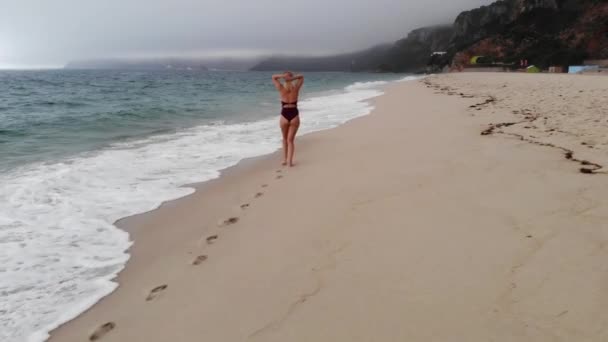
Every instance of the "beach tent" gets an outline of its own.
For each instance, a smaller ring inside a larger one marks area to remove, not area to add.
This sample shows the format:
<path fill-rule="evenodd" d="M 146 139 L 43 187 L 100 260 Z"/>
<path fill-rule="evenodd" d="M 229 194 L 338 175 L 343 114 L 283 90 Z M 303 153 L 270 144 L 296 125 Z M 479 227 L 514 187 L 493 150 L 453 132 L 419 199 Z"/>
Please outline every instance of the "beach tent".
<path fill-rule="evenodd" d="M 528 73 L 539 73 L 542 71 L 539 68 L 533 65 L 532 65 L 528 67 L 527 66 L 526 71 Z"/>
<path fill-rule="evenodd" d="M 470 60 L 470 64 L 474 65 L 479 63 L 477 62 L 481 62 L 481 60 L 479 60 L 484 58 L 484 56 L 473 56 Z"/>

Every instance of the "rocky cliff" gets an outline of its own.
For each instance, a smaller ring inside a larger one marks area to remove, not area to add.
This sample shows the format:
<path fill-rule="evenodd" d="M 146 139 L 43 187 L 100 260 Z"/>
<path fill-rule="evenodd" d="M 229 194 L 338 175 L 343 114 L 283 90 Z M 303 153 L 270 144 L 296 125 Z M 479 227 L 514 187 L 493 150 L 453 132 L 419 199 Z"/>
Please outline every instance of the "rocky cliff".
<path fill-rule="evenodd" d="M 510 23 L 516 18 L 516 1 L 510 0 L 501 0 L 490 5 L 463 12 L 457 16 L 453 25 L 453 34 L 450 44 L 451 48 L 457 50 L 465 47 L 490 35 L 501 32 Z"/>
<path fill-rule="evenodd" d="M 453 64 L 457 66 L 467 64 L 473 55 L 485 55 L 507 63 L 515 63 L 524 58 L 530 63 L 543 67 L 558 65 L 564 66 L 581 63 L 585 59 L 599 59 L 608 58 L 608 1 L 602 0 L 501 0 L 491 5 L 461 13 L 454 23 L 454 35 L 450 44 L 450 51 L 453 56 Z"/>

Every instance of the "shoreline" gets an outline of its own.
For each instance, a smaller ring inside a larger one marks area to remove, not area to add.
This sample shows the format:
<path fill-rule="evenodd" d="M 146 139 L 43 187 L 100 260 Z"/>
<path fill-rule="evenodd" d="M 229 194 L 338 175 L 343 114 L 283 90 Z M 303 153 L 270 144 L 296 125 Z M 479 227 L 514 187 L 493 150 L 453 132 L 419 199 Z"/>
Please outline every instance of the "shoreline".
<path fill-rule="evenodd" d="M 582 179 L 558 153 L 547 153 L 546 149 L 501 138 L 480 138 L 479 133 L 488 118 L 471 117 L 467 107 L 477 104 L 480 98 L 464 99 L 435 94 L 416 81 L 388 86 L 383 96 L 373 99 L 374 111 L 332 129 L 300 136 L 296 168 L 288 170 L 273 164 L 280 151 L 243 161 L 225 170 L 219 178 L 195 184 L 195 193 L 163 204 L 156 210 L 118 220 L 115 226 L 127 230 L 135 242 L 129 250 L 131 258 L 116 280 L 121 286 L 86 312 L 50 333 L 53 341 L 80 341 L 106 322 L 116 324 L 101 336 L 105 342 L 136 339 L 150 341 L 211 339 L 228 341 L 249 339 L 272 340 L 352 340 L 356 336 L 383 336 L 382 341 L 399 337 L 424 338 L 432 328 L 441 336 L 453 336 L 457 330 L 476 341 L 490 336 L 505 340 L 527 331 L 515 320 L 509 320 L 513 334 L 484 310 L 467 310 L 449 297 L 456 289 L 476 308 L 488 307 L 487 300 L 512 277 L 524 277 L 516 282 L 524 289 L 535 280 L 528 274 L 509 273 L 510 263 L 535 248 L 555 254 L 555 248 L 543 248 L 551 226 L 511 229 L 512 221 L 523 222 L 535 216 L 524 205 L 540 198 L 538 193 L 526 193 L 531 198 L 516 206 L 510 202 L 516 194 L 497 195 L 515 184 L 529 184 L 520 191 L 545 189 L 562 194 L 580 193 L 581 183 L 589 199 L 605 193 L 596 176 Z M 502 219 L 501 208 L 488 203 L 479 217 L 461 216 L 475 207 L 479 196 L 510 205 L 514 218 Z M 551 260 L 524 260 L 519 269 L 531 269 L 546 273 L 550 280 L 559 277 Z M 455 322 L 439 326 L 419 309 L 426 307 L 430 313 L 443 309 Z M 541 212 L 564 205 L 564 200 L 555 199 L 532 206 Z M 482 293 L 468 292 L 462 286 L 477 278 Z M 554 219 L 576 222 L 577 217 L 548 216 L 552 225 L 564 226 Z M 543 172 L 544 181 L 539 184 L 521 176 Z M 480 182 L 496 188 L 489 192 L 466 187 Z M 497 174 L 510 175 L 502 186 L 492 183 Z M 389 156 L 396 144 L 403 144 L 404 155 Z M 364 318 L 385 326 L 382 331 L 362 323 Z M 474 326 L 473 322 L 487 324 L 483 331 L 461 329 Z M 494 266 L 493 278 L 481 277 L 489 264 Z M 459 274 L 448 271 L 459 263 L 468 264 Z M 398 115 L 400 111 L 426 113 L 420 117 Z M 346 325 L 342 327 L 329 313 L 340 314 Z M 585 241 L 577 241 L 571 253 L 579 253 Z M 413 326 L 396 328 L 404 316 Z M 382 234 L 370 234 L 369 226 L 382 227 Z M 334 155 L 318 146 L 332 147 L 343 154 Z M 443 243 L 447 233 L 459 249 Z M 403 133 L 394 135 L 371 134 L 373 130 Z M 446 177 L 460 182 L 435 185 Z M 367 306 L 366 313 L 357 313 L 358 302 Z M 453 289 L 442 286 L 446 279 L 457 284 Z M 533 336 L 543 341 L 548 337 L 539 330 Z M 432 271 L 431 264 L 447 272 L 441 275 Z M 404 99 L 412 100 L 410 107 L 398 107 Z M 457 194 L 464 195 L 462 203 L 451 202 Z M 470 261 L 472 256 L 483 258 L 487 264 Z M 508 303 L 497 302 L 495 306 L 502 312 Z M 380 297 L 370 296 L 382 288 L 386 294 Z M 443 212 L 447 217 L 428 216 L 435 211 Z M 572 238 L 562 228 L 557 236 Z M 495 158 L 496 151 L 502 151 L 505 160 Z M 576 277 L 570 274 L 566 279 L 569 285 Z M 393 282 L 375 282 L 378 276 Z M 454 150 L 465 155 L 454 159 Z M 235 326 L 228 322 L 235 319 L 240 323 Z M 297 313 L 299 320 L 288 320 Z M 550 293 L 562 292 L 559 286 Z M 489 233 L 484 226 L 495 228 Z M 289 193 L 303 194 L 294 198 Z M 578 223 L 586 228 L 589 222 Z"/>

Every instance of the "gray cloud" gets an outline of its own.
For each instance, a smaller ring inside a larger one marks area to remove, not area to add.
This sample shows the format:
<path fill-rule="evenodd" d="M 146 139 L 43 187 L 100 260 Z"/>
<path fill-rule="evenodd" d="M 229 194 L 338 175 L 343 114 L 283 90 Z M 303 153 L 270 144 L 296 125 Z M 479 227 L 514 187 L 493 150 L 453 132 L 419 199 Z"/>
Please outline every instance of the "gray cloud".
<path fill-rule="evenodd" d="M 136 57 L 230 55 L 246 56 L 280 52 L 284 54 L 323 54 L 356 50 L 380 43 L 393 41 L 403 37 L 412 29 L 421 26 L 451 22 L 460 11 L 491 3 L 492 0 L 283 0 L 57 0 L 0 0 L 0 66 L 24 66 L 61 65 L 70 60 L 109 57 Z"/>

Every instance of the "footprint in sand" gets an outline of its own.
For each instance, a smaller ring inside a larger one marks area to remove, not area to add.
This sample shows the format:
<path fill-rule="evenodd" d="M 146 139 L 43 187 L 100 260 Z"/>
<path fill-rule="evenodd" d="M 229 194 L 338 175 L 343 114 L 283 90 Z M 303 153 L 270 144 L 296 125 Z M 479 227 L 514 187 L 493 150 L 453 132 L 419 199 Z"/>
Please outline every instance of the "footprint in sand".
<path fill-rule="evenodd" d="M 218 238 L 218 235 L 214 235 L 210 236 L 206 238 L 206 242 L 209 244 L 213 244 Z"/>
<path fill-rule="evenodd" d="M 150 291 L 150 292 L 146 298 L 146 301 L 150 301 L 156 299 L 163 291 L 167 289 L 168 285 L 164 284 L 156 287 Z"/>
<path fill-rule="evenodd" d="M 89 340 L 92 341 L 96 341 L 100 339 L 106 334 L 112 330 L 117 326 L 114 322 L 109 322 L 104 324 L 99 327 L 90 335 Z"/>
<path fill-rule="evenodd" d="M 244 210 L 248 208 L 249 208 L 250 204 L 248 203 L 247 203 L 240 205 L 240 208 Z"/>
<path fill-rule="evenodd" d="M 226 226 L 234 224 L 238 222 L 239 220 L 239 218 L 237 217 L 231 217 L 229 218 L 224 220 L 219 223 L 219 226 Z M 249 206 L 247 204 L 247 206 L 245 208 Z M 242 205 L 241 208 L 243 208 L 244 209 Z"/>
<path fill-rule="evenodd" d="M 282 173 L 282 170 L 278 169 L 280 170 L 276 170 L 276 173 Z"/>
<path fill-rule="evenodd" d="M 262 184 L 261 187 L 263 188 L 267 188 L 268 186 L 268 184 Z"/>
<path fill-rule="evenodd" d="M 282 179 L 284 177 L 282 175 L 278 175 L 274 178 L 278 179 Z"/>
<path fill-rule="evenodd" d="M 206 255 L 199 255 L 192 261 L 192 265 L 196 266 L 199 265 L 208 259 L 208 256 Z"/>
<path fill-rule="evenodd" d="M 259 192 L 254 195 L 255 198 L 259 198 L 263 196 L 263 193 L 261 192 Z"/>

